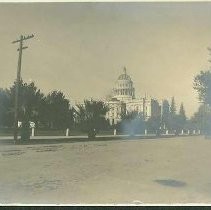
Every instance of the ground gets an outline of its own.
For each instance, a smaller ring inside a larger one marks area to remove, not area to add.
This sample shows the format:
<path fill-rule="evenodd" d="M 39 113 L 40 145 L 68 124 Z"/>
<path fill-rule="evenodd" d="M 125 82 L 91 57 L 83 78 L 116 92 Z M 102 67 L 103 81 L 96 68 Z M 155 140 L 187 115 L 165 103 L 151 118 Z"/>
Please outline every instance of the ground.
<path fill-rule="evenodd" d="M 193 136 L 191 137 L 178 137 L 167 139 L 128 140 L 80 142 L 69 143 L 30 145 L 0 145 L 0 203 L 6 203 L 39 204 L 43 203 L 60 204 L 124 204 L 169 203 L 211 203 L 211 139 L 206 139 L 201 136 Z"/>

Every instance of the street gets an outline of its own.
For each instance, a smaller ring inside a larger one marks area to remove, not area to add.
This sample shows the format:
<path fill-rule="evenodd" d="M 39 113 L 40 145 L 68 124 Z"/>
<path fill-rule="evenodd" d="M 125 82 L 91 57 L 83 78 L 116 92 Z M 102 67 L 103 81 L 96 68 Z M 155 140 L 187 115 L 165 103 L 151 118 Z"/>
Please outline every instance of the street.
<path fill-rule="evenodd" d="M 11 203 L 34 204 L 95 204 L 99 203 L 106 204 L 118 204 L 187 203 L 211 203 L 211 172 L 210 168 L 211 158 L 211 141 L 201 136 L 193 136 L 189 137 L 178 137 L 167 139 L 126 140 L 81 142 L 34 145 L 0 145 L 0 164 L 1 168 L 0 173 L 0 203 L 5 204 Z"/>

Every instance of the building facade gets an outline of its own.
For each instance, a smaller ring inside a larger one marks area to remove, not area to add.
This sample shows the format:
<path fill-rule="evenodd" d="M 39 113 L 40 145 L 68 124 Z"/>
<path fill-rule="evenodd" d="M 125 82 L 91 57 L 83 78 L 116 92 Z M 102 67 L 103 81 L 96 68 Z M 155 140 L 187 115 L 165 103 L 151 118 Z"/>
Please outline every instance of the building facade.
<path fill-rule="evenodd" d="M 142 114 L 145 120 L 149 119 L 151 117 L 156 117 L 160 116 L 161 112 L 161 107 L 158 102 L 157 100 L 150 98 L 145 97 L 141 98 L 136 98 L 135 95 L 135 90 L 132 79 L 131 78 L 127 73 L 125 67 L 123 72 L 124 73 L 120 75 L 117 80 L 113 89 L 113 91 L 111 99 L 107 102 L 109 109 L 109 110 L 106 115 L 106 117 L 109 121 L 110 125 L 114 125 L 121 121 L 122 114 L 126 114 L 135 111 Z"/>

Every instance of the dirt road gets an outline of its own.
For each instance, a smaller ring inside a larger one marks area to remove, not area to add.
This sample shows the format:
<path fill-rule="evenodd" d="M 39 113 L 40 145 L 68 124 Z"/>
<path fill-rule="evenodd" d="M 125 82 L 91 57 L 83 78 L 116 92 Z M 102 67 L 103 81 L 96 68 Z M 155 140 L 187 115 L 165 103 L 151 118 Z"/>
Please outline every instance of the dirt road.
<path fill-rule="evenodd" d="M 85 142 L 42 145 L 0 145 L 0 203 L 10 203 L 39 204 L 43 203 L 62 204 L 71 204 L 75 203 L 80 204 L 112 203 L 121 204 L 128 203 L 132 204 L 151 203 L 211 203 L 211 139 L 207 140 L 200 136 L 193 137 L 185 137 L 165 139 L 143 140 L 124 140 L 93 142 Z"/>

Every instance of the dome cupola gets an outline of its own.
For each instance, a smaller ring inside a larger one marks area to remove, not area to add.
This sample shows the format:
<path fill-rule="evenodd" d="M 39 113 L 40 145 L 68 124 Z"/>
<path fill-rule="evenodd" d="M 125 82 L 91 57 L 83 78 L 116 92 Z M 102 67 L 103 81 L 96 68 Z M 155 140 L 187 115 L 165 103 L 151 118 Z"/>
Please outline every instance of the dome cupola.
<path fill-rule="evenodd" d="M 135 91 L 133 85 L 133 83 L 130 76 L 127 74 L 126 69 L 124 66 L 123 73 L 118 78 L 116 82 L 115 87 L 113 90 L 113 96 L 119 100 L 127 100 L 135 98 Z"/>
<path fill-rule="evenodd" d="M 118 80 L 127 80 L 131 81 L 131 80 L 130 76 L 126 73 L 126 68 L 124 67 L 123 71 L 123 75 L 122 73 L 118 78 Z"/>

